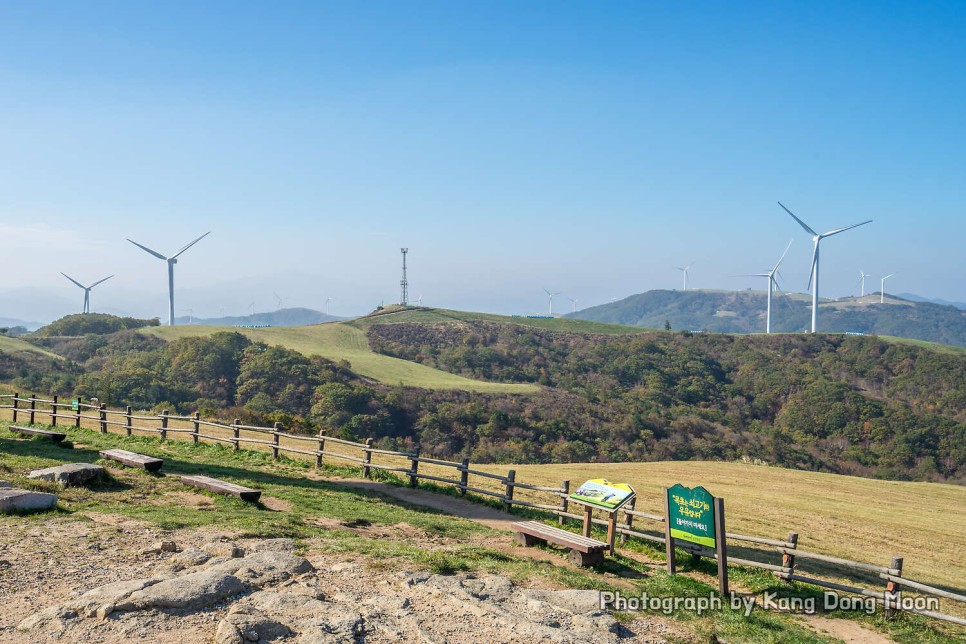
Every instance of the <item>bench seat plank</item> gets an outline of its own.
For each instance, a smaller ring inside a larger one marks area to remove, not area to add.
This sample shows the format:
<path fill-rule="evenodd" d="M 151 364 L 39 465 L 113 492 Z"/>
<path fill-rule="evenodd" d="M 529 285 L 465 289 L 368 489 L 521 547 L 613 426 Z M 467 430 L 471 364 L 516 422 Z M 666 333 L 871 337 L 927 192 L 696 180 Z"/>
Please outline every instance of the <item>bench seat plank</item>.
<path fill-rule="evenodd" d="M 609 545 L 604 542 L 540 523 L 535 521 L 513 523 L 512 527 L 515 531 L 553 542 L 583 552 L 588 552 L 598 549 L 606 549 Z"/>
<path fill-rule="evenodd" d="M 151 472 L 155 472 L 161 469 L 164 460 L 121 449 L 112 449 L 98 452 L 103 459 L 115 461 L 130 467 L 141 468 Z"/>
<path fill-rule="evenodd" d="M 9 425 L 9 430 L 24 435 L 39 436 L 47 438 L 55 442 L 61 442 L 66 439 L 66 434 L 52 431 L 29 427 L 14 425 Z"/>
<path fill-rule="evenodd" d="M 187 485 L 219 493 L 235 496 L 246 501 L 257 501 L 260 497 L 261 491 L 224 481 L 201 475 L 193 476 L 181 476 L 181 482 Z"/>

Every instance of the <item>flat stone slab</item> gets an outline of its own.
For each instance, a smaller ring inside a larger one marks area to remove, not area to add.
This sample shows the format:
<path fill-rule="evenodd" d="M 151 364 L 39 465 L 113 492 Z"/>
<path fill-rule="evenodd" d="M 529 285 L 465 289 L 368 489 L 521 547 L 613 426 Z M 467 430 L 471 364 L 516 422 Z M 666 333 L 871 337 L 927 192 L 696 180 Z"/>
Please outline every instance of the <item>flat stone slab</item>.
<path fill-rule="evenodd" d="M 153 473 L 157 471 L 163 466 L 163 460 L 121 449 L 102 450 L 99 453 L 102 458 L 118 462 L 130 467 L 141 468 Z"/>
<path fill-rule="evenodd" d="M 10 483 L 6 481 L 0 480 L 0 488 L 8 488 L 12 487 Z"/>
<path fill-rule="evenodd" d="M 182 476 L 181 481 L 186 485 L 204 489 L 218 493 L 234 496 L 246 501 L 252 502 L 257 501 L 260 497 L 261 491 L 236 484 L 201 475 L 193 476 Z"/>
<path fill-rule="evenodd" d="M 30 511 L 43 511 L 55 508 L 57 503 L 57 495 L 12 488 L 0 489 L 0 513 L 6 513 Z"/>
<path fill-rule="evenodd" d="M 102 466 L 84 463 L 75 463 L 51 467 L 30 472 L 27 478 L 56 482 L 63 486 L 81 486 L 103 474 L 105 470 Z"/>

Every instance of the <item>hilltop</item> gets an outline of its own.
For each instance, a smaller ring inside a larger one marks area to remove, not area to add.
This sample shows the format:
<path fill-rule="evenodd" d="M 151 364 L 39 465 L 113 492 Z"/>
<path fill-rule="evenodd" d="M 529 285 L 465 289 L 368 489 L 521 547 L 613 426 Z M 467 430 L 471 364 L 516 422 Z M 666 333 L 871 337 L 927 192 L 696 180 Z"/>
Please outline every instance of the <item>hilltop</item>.
<path fill-rule="evenodd" d="M 302 326 L 342 320 L 346 318 L 329 315 L 319 311 L 306 308 L 297 307 L 279 309 L 275 311 L 263 312 L 240 316 L 224 316 L 213 318 L 202 318 L 182 316 L 176 318 L 176 325 L 183 325 L 224 326 L 228 327 L 241 326 Z"/>
<path fill-rule="evenodd" d="M 722 333 L 762 333 L 765 329 L 767 294 L 761 291 L 671 290 L 654 290 L 566 315 L 570 318 L 650 328 L 663 328 L 667 321 L 673 329 Z M 886 335 L 966 347 L 966 312 L 953 306 L 923 301 L 917 302 L 887 295 L 883 304 L 879 304 L 879 294 L 851 297 L 835 300 L 823 300 L 820 306 L 820 325 L 823 332 Z M 802 294 L 776 295 L 772 299 L 772 330 L 778 332 L 794 333 L 808 330 L 810 323 L 810 298 Z"/>

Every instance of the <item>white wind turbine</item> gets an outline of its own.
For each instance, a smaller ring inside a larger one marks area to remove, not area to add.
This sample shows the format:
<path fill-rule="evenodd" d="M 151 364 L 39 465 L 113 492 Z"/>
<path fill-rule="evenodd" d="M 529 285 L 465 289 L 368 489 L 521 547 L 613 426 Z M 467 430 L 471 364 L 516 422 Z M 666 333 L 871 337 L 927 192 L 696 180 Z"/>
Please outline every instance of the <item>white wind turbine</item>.
<path fill-rule="evenodd" d="M 884 281 L 895 275 L 895 273 L 889 275 L 882 277 L 880 281 L 880 304 L 884 303 Z"/>
<path fill-rule="evenodd" d="M 543 289 L 545 293 L 549 296 L 549 315 L 552 316 L 553 312 L 552 307 L 553 297 L 562 293 L 563 292 L 551 292 L 545 288 Z"/>
<path fill-rule="evenodd" d="M 683 272 L 683 290 L 685 291 L 687 290 L 689 269 L 690 269 L 694 262 L 693 262 L 683 267 L 675 267 L 679 270 Z"/>
<path fill-rule="evenodd" d="M 418 306 L 422 306 L 422 300 L 423 296 L 421 294 L 417 299 L 417 304 Z"/>
<path fill-rule="evenodd" d="M 865 274 L 864 271 L 860 270 L 860 286 L 861 284 L 860 290 L 861 292 L 860 297 L 864 297 L 865 293 L 865 279 L 872 274 Z"/>
<path fill-rule="evenodd" d="M 277 310 L 281 310 L 283 305 L 286 300 L 291 299 L 287 297 L 282 297 L 277 294 L 278 293 L 273 292 L 273 293 L 277 300 Z"/>
<path fill-rule="evenodd" d="M 209 231 L 180 249 L 179 251 L 169 258 L 134 241 L 128 238 L 127 240 L 131 243 L 152 255 L 167 262 L 168 268 L 169 296 L 169 326 L 173 326 L 175 317 L 174 294 L 174 266 L 177 262 L 177 257 L 206 236 L 211 233 Z"/>
<path fill-rule="evenodd" d="M 115 276 L 113 275 L 109 276 L 98 281 L 86 287 L 81 284 L 76 280 L 61 271 L 61 274 L 76 285 L 84 290 L 84 294 L 83 313 L 90 313 L 89 297 L 91 289 Z"/>
<path fill-rule="evenodd" d="M 325 315 L 329 315 L 329 303 L 335 299 L 337 299 L 332 297 L 327 297 L 324 304 L 324 311 Z"/>
<path fill-rule="evenodd" d="M 817 329 L 819 294 L 819 258 L 820 244 L 823 239 L 831 236 L 851 229 L 871 222 L 873 220 L 868 220 L 855 224 L 823 233 L 820 234 L 816 232 L 795 215 L 780 202 L 777 203 L 812 236 L 814 246 L 809 283 L 812 293 L 811 332 L 815 333 Z"/>
<path fill-rule="evenodd" d="M 573 312 L 576 313 L 577 311 L 577 305 L 578 299 L 572 298 L 568 298 L 568 300 L 572 302 L 573 306 Z"/>
<path fill-rule="evenodd" d="M 768 283 L 766 317 L 766 333 L 771 333 L 771 318 L 772 306 L 773 288 L 778 288 L 777 280 L 775 277 L 782 262 L 787 254 L 793 241 L 792 239 L 787 246 L 781 257 L 771 271 L 765 273 L 748 275 L 758 277 L 767 277 Z"/>

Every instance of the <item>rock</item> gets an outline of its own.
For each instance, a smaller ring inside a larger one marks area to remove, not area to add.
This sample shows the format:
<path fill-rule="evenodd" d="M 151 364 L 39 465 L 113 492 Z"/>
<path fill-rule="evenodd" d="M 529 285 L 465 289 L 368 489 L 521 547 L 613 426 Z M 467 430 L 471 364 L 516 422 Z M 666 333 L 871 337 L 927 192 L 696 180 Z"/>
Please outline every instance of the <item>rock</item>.
<path fill-rule="evenodd" d="M 6 481 L 0 480 L 0 488 L 9 488 L 13 486 L 10 483 Z"/>
<path fill-rule="evenodd" d="M 29 472 L 28 478 L 56 482 L 63 486 L 81 486 L 103 475 L 105 469 L 101 466 L 83 463 L 73 463 Z"/>
<path fill-rule="evenodd" d="M 297 642 L 355 642 L 355 637 L 364 632 L 365 621 L 357 610 L 337 604 L 324 602 L 310 597 L 279 592 L 261 591 L 253 594 L 245 600 L 244 604 L 236 604 L 218 626 L 215 637 L 216 644 L 239 644 L 250 641 L 258 641 L 289 637 L 295 633 L 299 635 Z"/>
<path fill-rule="evenodd" d="M 51 510 L 57 506 L 57 495 L 12 488 L 0 489 L 0 513 L 4 513 Z"/>
<path fill-rule="evenodd" d="M 250 549 L 254 552 L 262 552 L 266 551 L 279 552 L 292 552 L 295 548 L 295 543 L 293 539 L 285 538 L 275 538 L 273 539 L 266 539 L 258 542 Z"/>
<path fill-rule="evenodd" d="M 139 554 L 144 555 L 159 554 L 165 552 L 177 552 L 180 550 L 174 541 L 159 541 L 144 549 Z"/>
<path fill-rule="evenodd" d="M 188 548 L 173 556 L 170 561 L 179 564 L 192 567 L 201 565 L 207 562 L 211 559 L 211 554 L 197 548 Z"/>
<path fill-rule="evenodd" d="M 601 614 L 600 599 L 600 592 L 593 590 L 527 590 L 526 595 L 530 598 L 545 602 L 554 607 L 562 609 L 575 614 Z"/>
<path fill-rule="evenodd" d="M 219 557 L 240 558 L 245 556 L 245 550 L 234 543 L 225 541 L 212 541 L 201 546 L 201 550 L 206 552 L 213 556 Z"/>

